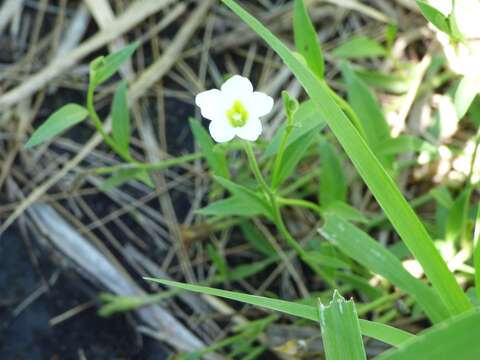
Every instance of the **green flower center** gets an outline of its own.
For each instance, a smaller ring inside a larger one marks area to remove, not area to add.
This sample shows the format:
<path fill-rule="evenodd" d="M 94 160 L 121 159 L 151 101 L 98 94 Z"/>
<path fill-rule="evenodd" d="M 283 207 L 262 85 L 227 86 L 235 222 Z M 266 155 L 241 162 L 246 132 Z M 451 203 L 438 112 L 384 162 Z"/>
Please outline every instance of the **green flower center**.
<path fill-rule="evenodd" d="M 244 106 L 243 105 L 239 100 L 235 100 L 232 106 L 226 113 L 228 119 L 230 123 L 233 127 L 243 127 L 246 123 L 248 119 L 248 113 Z"/>

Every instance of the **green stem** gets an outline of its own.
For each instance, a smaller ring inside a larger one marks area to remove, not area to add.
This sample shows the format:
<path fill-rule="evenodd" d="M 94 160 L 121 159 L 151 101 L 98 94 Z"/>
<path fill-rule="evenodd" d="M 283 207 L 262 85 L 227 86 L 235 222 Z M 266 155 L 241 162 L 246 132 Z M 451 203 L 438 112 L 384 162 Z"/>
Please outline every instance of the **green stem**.
<path fill-rule="evenodd" d="M 287 243 L 299 256 L 311 269 L 325 280 L 330 286 L 335 287 L 336 285 L 334 281 L 322 270 L 313 262 L 308 258 L 307 253 L 299 243 L 292 237 L 283 220 L 277 198 L 264 179 L 262 175 L 255 157 L 251 143 L 245 141 L 244 143 L 249 165 L 257 180 L 269 199 L 273 214 L 273 221 L 281 235 Z"/>
<path fill-rule="evenodd" d="M 278 204 L 282 205 L 286 205 L 303 207 L 308 208 L 314 211 L 319 215 L 320 215 L 321 217 L 322 213 L 321 207 L 314 203 L 313 202 L 301 199 L 295 199 L 289 198 L 277 197 L 277 200 Z"/>
<path fill-rule="evenodd" d="M 103 124 L 95 109 L 94 102 L 94 90 L 93 86 L 89 86 L 87 93 L 87 110 L 97 130 L 100 134 L 107 145 L 108 145 L 121 157 L 126 161 L 132 163 L 137 163 L 130 155 L 117 146 L 117 145 L 113 139 L 104 129 Z"/>
<path fill-rule="evenodd" d="M 162 170 L 170 167 L 179 165 L 199 159 L 203 157 L 203 154 L 198 152 L 181 156 L 174 158 L 165 160 L 155 163 L 138 163 L 138 162 L 105 167 L 99 167 L 94 169 L 93 172 L 96 174 L 106 174 L 128 169 L 151 170 Z"/>

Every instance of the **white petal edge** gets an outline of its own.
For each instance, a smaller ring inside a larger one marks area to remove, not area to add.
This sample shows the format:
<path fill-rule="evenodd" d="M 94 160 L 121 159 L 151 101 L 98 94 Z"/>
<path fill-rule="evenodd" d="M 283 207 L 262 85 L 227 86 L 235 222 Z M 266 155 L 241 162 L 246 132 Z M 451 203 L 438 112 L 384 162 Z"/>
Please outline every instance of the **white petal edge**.
<path fill-rule="evenodd" d="M 264 116 L 271 112 L 272 108 L 273 108 L 274 102 L 273 98 L 264 93 L 255 91 L 251 94 L 246 102 L 245 106 L 246 106 L 247 110 L 252 117 L 259 117 Z"/>
<path fill-rule="evenodd" d="M 253 117 L 254 118 L 249 118 L 245 126 L 238 128 L 234 128 L 234 132 L 235 131 L 237 136 L 245 140 L 252 141 L 256 141 L 262 132 L 263 129 L 262 124 L 259 118 Z"/>
<path fill-rule="evenodd" d="M 209 126 L 209 132 L 212 137 L 216 142 L 221 143 L 228 142 L 234 138 L 236 132 L 234 128 L 230 125 L 226 119 L 218 119 L 211 122 Z"/>
<path fill-rule="evenodd" d="M 248 78 L 239 75 L 235 75 L 230 78 L 221 86 L 221 90 L 224 95 L 229 98 L 229 102 L 235 100 L 239 100 L 243 101 L 250 96 L 253 92 L 253 88 L 252 84 Z"/>
<path fill-rule="evenodd" d="M 200 93 L 196 95 L 195 100 L 196 105 L 201 108 L 201 115 L 209 120 L 213 120 L 217 118 L 222 117 L 225 111 L 225 102 L 224 97 L 221 91 L 217 89 L 212 89 Z"/>

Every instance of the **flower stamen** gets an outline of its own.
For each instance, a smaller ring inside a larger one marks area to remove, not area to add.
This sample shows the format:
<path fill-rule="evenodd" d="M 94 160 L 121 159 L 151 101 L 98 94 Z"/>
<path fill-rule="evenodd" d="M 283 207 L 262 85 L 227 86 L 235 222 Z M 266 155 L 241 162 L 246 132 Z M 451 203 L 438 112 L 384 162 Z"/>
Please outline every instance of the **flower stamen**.
<path fill-rule="evenodd" d="M 231 108 L 226 112 L 227 118 L 232 126 L 237 128 L 238 127 L 243 127 L 246 123 L 248 120 L 248 113 L 241 101 L 237 100 L 235 100 Z"/>

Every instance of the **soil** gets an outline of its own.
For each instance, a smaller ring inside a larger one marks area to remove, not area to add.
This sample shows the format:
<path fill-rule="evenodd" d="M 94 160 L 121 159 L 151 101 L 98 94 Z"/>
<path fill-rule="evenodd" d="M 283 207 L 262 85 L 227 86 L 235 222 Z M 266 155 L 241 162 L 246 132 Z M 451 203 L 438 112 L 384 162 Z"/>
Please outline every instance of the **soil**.
<path fill-rule="evenodd" d="M 70 270 L 59 270 L 49 262 L 46 256 L 40 255 L 38 269 L 32 265 L 26 246 L 15 229 L 11 228 L 0 239 L 0 359 L 8 360 L 81 359 L 126 359 L 159 360 L 166 359 L 166 352 L 156 340 L 137 335 L 125 315 L 119 315 L 109 318 L 98 317 L 94 306 L 54 326 L 49 326 L 49 320 L 77 306 L 91 301 L 94 291 L 87 286 L 79 287 L 79 283 L 86 283 Z M 44 279 L 49 279 L 55 271 L 60 271 L 58 278 L 51 287 L 16 316 L 15 309 L 28 297 L 45 283 Z"/>

